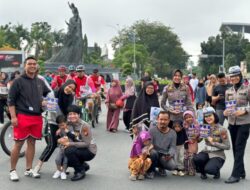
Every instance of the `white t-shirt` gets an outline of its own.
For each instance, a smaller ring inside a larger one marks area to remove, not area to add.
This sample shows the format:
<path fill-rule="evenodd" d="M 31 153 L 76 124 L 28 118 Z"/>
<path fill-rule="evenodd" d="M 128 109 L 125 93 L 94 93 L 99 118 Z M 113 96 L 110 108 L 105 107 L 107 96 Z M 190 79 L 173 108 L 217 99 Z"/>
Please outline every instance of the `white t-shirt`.
<path fill-rule="evenodd" d="M 194 92 L 197 86 L 198 86 L 198 82 L 199 82 L 197 78 L 193 79 L 194 78 L 190 79 L 190 84 L 193 90 Z"/>

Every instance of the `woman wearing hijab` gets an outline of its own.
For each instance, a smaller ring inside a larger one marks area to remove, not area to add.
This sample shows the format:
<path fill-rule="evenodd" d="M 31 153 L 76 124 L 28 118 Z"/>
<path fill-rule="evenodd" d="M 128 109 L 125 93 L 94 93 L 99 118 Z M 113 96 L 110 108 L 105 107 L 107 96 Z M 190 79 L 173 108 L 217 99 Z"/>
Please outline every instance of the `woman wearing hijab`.
<path fill-rule="evenodd" d="M 160 107 L 159 104 L 157 93 L 154 89 L 154 87 L 153 82 L 148 82 L 145 82 L 143 88 L 140 92 L 140 93 L 135 102 L 134 105 L 132 112 L 132 116 L 131 119 L 133 124 L 135 124 L 143 120 L 144 119 L 150 119 L 150 115 L 151 107 Z"/>
<path fill-rule="evenodd" d="M 126 79 L 125 88 L 125 92 L 124 99 L 126 99 L 126 101 L 123 113 L 123 119 L 127 132 L 130 128 L 130 124 L 132 111 L 134 103 L 136 99 L 135 90 L 136 90 L 135 87 L 133 80 L 131 77 L 129 77 Z"/>
<path fill-rule="evenodd" d="M 33 172 L 36 177 L 41 175 L 37 172 L 39 172 L 44 162 L 47 162 L 57 146 L 56 130 L 57 131 L 58 130 L 58 126 L 56 123 L 56 117 L 63 114 L 66 118 L 68 113 L 67 108 L 71 105 L 72 105 L 76 88 L 76 84 L 72 79 L 68 80 L 61 86 L 57 92 L 55 92 L 55 97 L 58 98 L 58 104 L 59 110 L 56 112 L 49 112 L 48 117 L 49 128 L 50 132 L 49 138 L 47 145 L 39 158 L 38 164 L 35 167 Z"/>
<path fill-rule="evenodd" d="M 245 86 L 243 83 L 243 79 L 241 71 L 239 66 L 234 66 L 229 68 L 229 74 L 231 82 L 233 86 L 227 90 L 225 96 L 226 106 L 226 110 L 224 111 L 224 115 L 228 117 L 229 129 L 230 134 L 232 142 L 234 161 L 233 169 L 231 175 L 224 183 L 235 183 L 240 181 L 240 179 L 245 179 L 246 175 L 244 164 L 244 155 L 247 142 L 249 136 L 250 122 L 250 110 L 249 106 L 250 100 L 250 90 L 249 86 Z M 232 105 L 228 107 L 227 105 Z"/>
<path fill-rule="evenodd" d="M 182 77 L 183 75 L 181 70 L 178 69 L 173 72 L 173 75 L 172 84 L 169 85 L 165 87 L 163 91 L 163 95 L 161 103 L 161 107 L 165 110 L 170 112 L 170 117 L 171 121 L 179 120 L 183 120 L 183 112 L 187 110 L 194 111 L 192 103 L 190 91 L 187 85 L 181 83 Z M 166 103 L 168 100 L 168 106 Z"/>
<path fill-rule="evenodd" d="M 119 122 L 120 106 L 119 108 L 116 104 L 117 100 L 121 99 L 122 95 L 123 95 L 122 92 L 121 87 L 118 80 L 113 79 L 111 84 L 111 88 L 108 91 L 105 103 L 106 103 L 108 109 L 107 118 L 107 130 L 111 132 L 117 132 L 118 124 L 119 126 Z"/>

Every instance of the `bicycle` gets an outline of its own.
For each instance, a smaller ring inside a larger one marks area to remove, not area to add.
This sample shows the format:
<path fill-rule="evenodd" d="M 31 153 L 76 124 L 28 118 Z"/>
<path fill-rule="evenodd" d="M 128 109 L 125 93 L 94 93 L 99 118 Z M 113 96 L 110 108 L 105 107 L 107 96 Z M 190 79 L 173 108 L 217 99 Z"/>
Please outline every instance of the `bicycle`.
<path fill-rule="evenodd" d="M 99 113 L 98 106 L 98 101 L 95 95 L 94 98 L 91 94 L 87 94 L 89 95 L 83 96 L 76 101 L 76 103 L 81 109 L 81 119 L 82 119 L 86 122 L 91 122 L 92 127 L 95 128 L 96 124 L 98 124 Z M 86 106 L 87 102 L 88 103 L 87 99 L 91 99 L 94 101 L 89 102 L 88 109 Z M 91 104 L 92 102 L 93 104 L 93 105 Z"/>
<path fill-rule="evenodd" d="M 7 109 L 6 107 L 5 111 L 9 119 L 10 120 L 3 125 L 2 130 L 0 136 L 0 140 L 1 146 L 4 152 L 9 156 L 11 155 L 11 151 L 14 144 L 13 135 L 13 125 L 12 127 L 10 116 Z M 47 118 L 48 112 L 45 112 L 44 116 L 43 114 L 43 133 L 42 137 L 44 137 L 46 142 L 47 144 L 49 140 L 50 131 L 49 128 L 49 124 Z M 23 157 L 25 154 L 25 146 L 23 146 L 20 152 L 19 157 Z"/>

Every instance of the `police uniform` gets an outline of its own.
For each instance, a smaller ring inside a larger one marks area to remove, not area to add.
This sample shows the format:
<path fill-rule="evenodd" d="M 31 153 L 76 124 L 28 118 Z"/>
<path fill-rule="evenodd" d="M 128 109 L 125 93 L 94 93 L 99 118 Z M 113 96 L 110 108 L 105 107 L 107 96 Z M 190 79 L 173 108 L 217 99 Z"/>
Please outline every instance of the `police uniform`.
<path fill-rule="evenodd" d="M 163 96 L 161 102 L 161 106 L 164 110 L 169 111 L 170 111 L 170 119 L 173 121 L 178 120 L 183 120 L 183 112 L 187 110 L 195 111 L 192 104 L 190 91 L 188 87 L 184 84 L 181 83 L 179 87 L 180 88 L 176 88 L 173 83 L 165 87 L 163 91 Z M 176 101 L 177 100 L 183 100 L 183 109 L 179 114 L 175 114 L 171 113 L 174 109 L 174 101 Z M 168 105 L 166 104 L 167 102 L 168 100 Z"/>
<path fill-rule="evenodd" d="M 224 128 L 219 124 L 219 123 L 212 127 L 211 125 L 210 138 L 211 136 L 213 140 L 213 144 L 211 144 L 206 138 L 205 141 L 205 147 L 199 154 L 195 155 L 194 159 L 193 159 L 195 164 L 197 168 L 201 173 L 201 174 L 206 175 L 206 174 L 215 175 L 215 178 L 220 178 L 220 173 L 219 175 L 220 170 L 224 164 L 226 157 L 224 151 L 225 150 L 229 150 L 230 148 L 230 144 L 227 133 L 226 129 Z"/>
<path fill-rule="evenodd" d="M 244 158 L 244 154 L 247 141 L 248 137 L 249 137 L 250 119 L 250 111 L 249 107 L 250 97 L 250 89 L 249 87 L 242 84 L 237 91 L 236 91 L 234 87 L 229 88 L 226 92 L 225 97 L 225 101 L 229 101 L 236 100 L 236 109 L 246 110 L 245 111 L 247 112 L 243 115 L 239 116 L 230 115 L 228 116 L 229 126 L 228 128 L 230 132 L 232 142 L 234 159 L 234 165 L 233 170 L 231 176 L 232 176 L 238 179 L 243 178 L 245 178 Z"/>

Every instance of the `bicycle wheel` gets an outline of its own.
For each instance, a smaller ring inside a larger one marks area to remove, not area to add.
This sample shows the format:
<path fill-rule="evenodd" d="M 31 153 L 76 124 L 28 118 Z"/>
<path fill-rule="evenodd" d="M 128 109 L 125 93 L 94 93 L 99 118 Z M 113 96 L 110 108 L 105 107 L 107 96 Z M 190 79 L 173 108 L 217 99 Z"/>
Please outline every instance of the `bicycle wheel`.
<path fill-rule="evenodd" d="M 1 132 L 0 137 L 1 146 L 3 150 L 6 154 L 10 156 L 11 154 L 11 150 L 15 142 L 13 139 L 13 126 L 11 125 L 11 121 L 8 121 L 3 127 Z M 25 148 L 22 148 L 20 152 L 19 157 L 23 157 L 25 154 Z"/>

